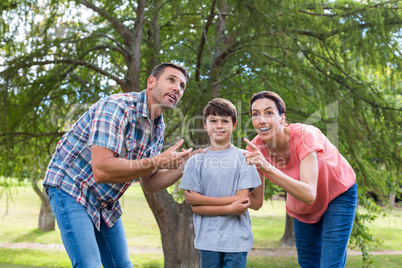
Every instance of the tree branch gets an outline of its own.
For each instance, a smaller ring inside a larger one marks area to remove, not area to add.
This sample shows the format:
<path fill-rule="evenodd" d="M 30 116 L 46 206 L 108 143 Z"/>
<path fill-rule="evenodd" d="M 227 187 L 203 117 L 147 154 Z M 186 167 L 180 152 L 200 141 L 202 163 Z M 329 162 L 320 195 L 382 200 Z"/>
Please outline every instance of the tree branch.
<path fill-rule="evenodd" d="M 355 93 L 350 86 L 345 83 L 338 78 L 333 76 L 330 78 L 332 79 L 347 89 L 354 95 L 358 98 L 374 107 L 385 110 L 402 111 L 402 109 L 401 109 L 379 105 L 379 104 L 373 101 L 367 99 L 360 95 Z M 297 40 L 293 39 L 295 44 L 307 59 L 313 66 L 316 69 L 325 76 L 329 75 L 317 65 L 310 57 L 307 51 L 300 47 L 300 46 L 297 42 Z M 347 74 L 346 77 L 347 77 L 353 81 L 355 79 L 351 79 Z M 345 75 L 345 71 L 341 73 Z"/>
<path fill-rule="evenodd" d="M 121 54 L 124 54 L 124 50 L 123 52 L 120 48 L 112 46 L 106 44 L 104 45 L 99 45 L 92 47 L 83 53 L 85 55 L 89 53 L 90 52 L 97 50 L 109 49 L 117 52 Z M 82 58 L 81 56 L 80 58 Z"/>
<path fill-rule="evenodd" d="M 213 0 L 211 7 L 209 16 L 208 16 L 206 24 L 202 32 L 202 34 L 199 47 L 197 53 L 197 60 L 195 72 L 195 79 L 198 83 L 200 80 L 200 72 L 201 68 L 202 56 L 203 51 L 206 41 L 206 37 L 210 26 L 215 15 L 214 11 L 216 3 L 216 0 Z"/>
<path fill-rule="evenodd" d="M 113 75 L 106 71 L 91 63 L 81 60 L 62 59 L 59 59 L 55 60 L 50 60 L 38 62 L 33 62 L 32 66 L 35 65 L 40 65 L 57 64 L 61 64 L 65 63 L 66 64 L 70 64 L 76 66 L 83 66 L 93 70 L 113 80 L 118 84 L 121 86 L 125 86 L 126 85 L 125 81 Z"/>
<path fill-rule="evenodd" d="M 145 6 L 145 0 L 138 0 L 138 6 L 136 12 L 136 17 L 134 27 L 134 34 L 135 38 L 138 38 L 139 35 L 142 35 L 143 26 L 144 22 Z M 139 49 L 138 47 L 137 49 Z M 141 37 L 140 38 L 141 40 Z"/>
<path fill-rule="evenodd" d="M 75 79 L 85 88 L 88 89 L 88 82 L 79 77 L 77 74 L 71 72 L 70 71 L 69 76 Z"/>
<path fill-rule="evenodd" d="M 345 10 L 350 10 L 353 8 L 344 5 L 344 4 L 337 5 L 335 2 L 335 6 L 331 6 L 326 4 L 321 5 L 319 8 L 319 9 L 326 10 L 340 9 Z M 385 5 L 398 3 L 400 1 L 398 0 L 394 0 L 392 1 L 386 2 L 374 5 L 369 7 L 369 8 L 373 8 L 378 7 Z M 307 4 L 307 9 L 311 10 L 315 10 L 316 8 L 317 7 L 312 4 Z M 360 11 L 363 10 L 365 9 L 361 9 Z M 398 9 L 397 7 L 394 9 Z"/>
<path fill-rule="evenodd" d="M 214 65 L 216 66 L 220 66 L 221 63 L 228 57 L 241 49 L 242 49 L 240 41 L 235 41 L 237 42 L 232 43 L 230 47 L 229 47 L 223 51 L 222 52 L 215 60 Z"/>
<path fill-rule="evenodd" d="M 296 33 L 309 36 L 314 37 L 320 40 L 324 40 L 341 32 L 342 31 L 338 29 L 325 33 L 319 33 L 308 30 L 295 30 Z M 387 25 L 402 25 L 402 20 L 388 20 L 388 21 L 383 24 Z M 376 24 L 375 23 L 367 22 L 368 23 L 363 23 L 358 25 L 359 28 L 362 29 L 371 27 Z"/>
<path fill-rule="evenodd" d="M 339 16 L 337 14 L 333 14 L 319 13 L 314 13 L 303 10 L 298 10 L 299 13 L 303 13 L 308 15 L 317 16 L 333 17 Z"/>
<path fill-rule="evenodd" d="M 391 1 L 382 3 L 376 4 L 372 6 L 368 6 L 368 7 L 356 10 L 346 14 L 333 14 L 319 13 L 315 13 L 299 9 L 298 12 L 313 16 L 317 16 L 336 17 L 347 17 L 355 14 L 366 10 L 369 9 L 376 8 L 390 4 L 398 3 L 400 1 L 396 0 L 395 1 Z M 327 10 L 332 9 L 330 8 L 324 8 Z"/>
<path fill-rule="evenodd" d="M 126 26 L 120 22 L 120 21 L 104 10 L 85 0 L 80 0 L 79 3 L 91 9 L 110 22 L 116 29 L 123 38 L 126 43 L 130 43 L 132 38 L 132 34 Z"/>
<path fill-rule="evenodd" d="M 103 37 L 104 37 L 110 40 L 116 44 L 118 48 L 119 49 L 115 48 L 114 50 L 119 52 L 124 56 L 128 56 L 129 54 L 129 52 L 115 39 L 105 34 L 95 34 Z"/>

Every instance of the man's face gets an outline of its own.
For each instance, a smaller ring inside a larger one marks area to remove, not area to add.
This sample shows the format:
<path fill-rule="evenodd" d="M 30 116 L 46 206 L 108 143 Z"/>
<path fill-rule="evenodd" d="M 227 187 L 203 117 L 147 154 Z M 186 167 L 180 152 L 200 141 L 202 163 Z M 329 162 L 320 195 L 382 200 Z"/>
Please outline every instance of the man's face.
<path fill-rule="evenodd" d="M 172 67 L 166 67 L 163 73 L 157 78 L 151 75 L 148 81 L 148 87 L 151 91 L 150 100 L 150 104 L 155 105 L 160 105 L 162 109 L 169 109 L 173 108 L 177 105 L 183 94 L 186 87 L 186 79 L 183 73 L 179 70 Z"/>

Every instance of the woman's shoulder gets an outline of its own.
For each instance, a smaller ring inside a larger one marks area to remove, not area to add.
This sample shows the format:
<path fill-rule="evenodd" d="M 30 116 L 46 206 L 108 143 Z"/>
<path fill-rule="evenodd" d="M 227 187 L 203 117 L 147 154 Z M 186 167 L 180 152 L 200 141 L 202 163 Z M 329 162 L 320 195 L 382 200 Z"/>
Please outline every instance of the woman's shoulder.
<path fill-rule="evenodd" d="M 312 125 L 304 124 L 300 123 L 290 124 L 290 133 L 294 136 L 299 136 L 304 137 L 307 135 L 322 135 L 322 133 L 320 129 Z"/>
<path fill-rule="evenodd" d="M 292 124 L 291 135 L 291 139 L 290 139 L 292 146 L 294 146 L 295 150 L 302 152 L 307 152 L 316 151 L 321 153 L 324 149 L 324 146 L 326 142 L 326 137 L 322 133 L 320 129 L 314 126 L 305 124 L 297 123 L 299 124 Z"/>

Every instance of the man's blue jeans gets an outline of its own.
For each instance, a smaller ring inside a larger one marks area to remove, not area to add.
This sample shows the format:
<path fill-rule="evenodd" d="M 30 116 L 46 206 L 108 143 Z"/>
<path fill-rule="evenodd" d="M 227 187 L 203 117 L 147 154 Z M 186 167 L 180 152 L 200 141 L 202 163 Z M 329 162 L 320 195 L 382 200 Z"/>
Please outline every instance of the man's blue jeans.
<path fill-rule="evenodd" d="M 48 190 L 51 207 L 56 218 L 61 234 L 62 240 L 73 266 L 86 268 L 91 267 L 101 267 L 102 263 L 104 268 L 115 267 L 133 267 L 129 258 L 127 242 L 124 229 L 120 218 L 110 229 L 101 219 L 101 224 L 100 231 L 97 230 L 87 212 L 85 207 L 75 201 L 75 199 L 61 189 L 50 187 Z"/>
<path fill-rule="evenodd" d="M 357 187 L 355 183 L 351 188 L 346 191 L 330 202 L 326 211 L 319 222 L 313 224 L 303 223 L 294 218 L 294 227 L 296 244 L 299 264 L 302 268 L 309 267 L 319 267 L 323 268 L 330 267 L 345 267 L 347 256 L 347 246 L 350 236 L 355 216 L 357 201 Z"/>
<path fill-rule="evenodd" d="M 238 252 L 232 253 L 218 252 L 212 251 L 200 250 L 201 262 L 201 268 L 245 268 L 247 260 L 247 252 Z"/>

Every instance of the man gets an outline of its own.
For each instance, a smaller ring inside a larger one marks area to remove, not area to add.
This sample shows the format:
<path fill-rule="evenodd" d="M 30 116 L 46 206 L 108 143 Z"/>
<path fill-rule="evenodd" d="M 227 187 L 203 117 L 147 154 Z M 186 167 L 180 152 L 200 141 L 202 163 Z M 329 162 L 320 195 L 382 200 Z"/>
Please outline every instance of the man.
<path fill-rule="evenodd" d="M 100 100 L 89 108 L 86 112 L 59 141 L 45 176 L 44 185 L 49 194 L 49 199 L 59 227 L 64 245 L 74 267 L 101 267 L 101 262 L 104 267 L 132 267 L 129 257 L 127 243 L 121 217 L 122 211 L 118 200 L 135 179 L 140 179 L 143 188 L 148 192 L 152 193 L 170 186 L 181 177 L 183 164 L 192 153 L 192 149 L 176 151 L 183 143 L 182 139 L 160 155 L 163 143 L 165 127 L 162 114 L 166 109 L 174 108 L 182 97 L 189 75 L 184 67 L 171 63 L 163 63 L 155 67 L 147 82 L 147 88 L 139 93 L 115 94 Z"/>

